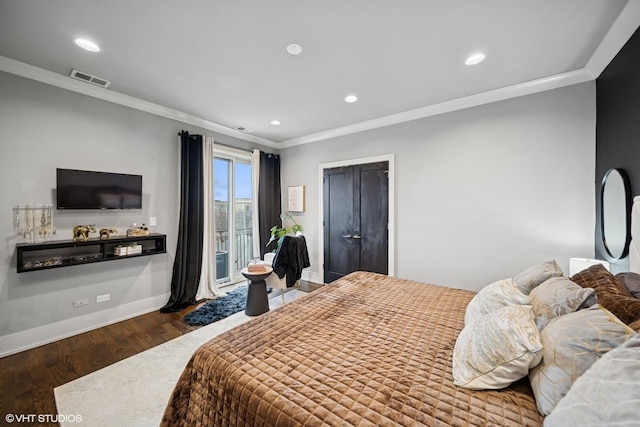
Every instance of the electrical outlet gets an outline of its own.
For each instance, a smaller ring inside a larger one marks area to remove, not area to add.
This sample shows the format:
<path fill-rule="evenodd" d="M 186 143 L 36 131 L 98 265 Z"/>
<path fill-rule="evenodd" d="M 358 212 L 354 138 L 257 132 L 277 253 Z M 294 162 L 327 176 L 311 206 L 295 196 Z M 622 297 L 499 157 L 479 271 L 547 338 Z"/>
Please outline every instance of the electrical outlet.
<path fill-rule="evenodd" d="M 157 226 L 157 217 L 153 216 L 152 215 L 149 219 L 149 226 Z"/>
<path fill-rule="evenodd" d="M 104 294 L 102 295 L 98 295 L 96 298 L 96 302 L 98 303 L 105 302 L 110 300 L 110 294 Z"/>
<path fill-rule="evenodd" d="M 89 301 L 87 297 L 86 299 L 76 300 L 73 301 L 73 308 L 76 308 L 90 304 L 89 303 Z"/>

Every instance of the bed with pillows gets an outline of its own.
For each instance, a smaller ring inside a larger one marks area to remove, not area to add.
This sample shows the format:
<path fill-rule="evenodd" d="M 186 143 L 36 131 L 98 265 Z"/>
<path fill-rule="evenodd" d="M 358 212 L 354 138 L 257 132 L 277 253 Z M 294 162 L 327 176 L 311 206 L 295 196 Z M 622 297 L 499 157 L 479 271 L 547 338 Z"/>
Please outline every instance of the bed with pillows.
<path fill-rule="evenodd" d="M 164 414 L 163 426 L 220 425 L 253 426 L 374 425 L 539 426 L 602 425 L 639 421 L 640 393 L 640 338 L 635 331 L 640 329 L 640 299 L 633 296 L 640 276 L 633 274 L 614 276 L 599 264 L 567 278 L 554 260 L 537 264 L 509 278 L 487 285 L 478 293 L 363 272 L 355 272 L 311 294 L 220 335 L 197 350 L 178 381 Z"/>
<path fill-rule="evenodd" d="M 621 273 L 615 276 L 599 263 L 569 277 L 564 276 L 555 262 L 551 261 L 529 269 L 532 279 L 523 281 L 520 277 L 498 281 L 483 288 L 468 305 L 465 316 L 465 325 L 456 342 L 453 357 L 454 384 L 480 390 L 506 387 L 512 381 L 521 377 L 528 377 L 539 413 L 545 417 L 544 426 L 593 425 L 607 425 L 632 422 L 640 423 L 640 410 L 636 409 L 640 402 L 640 340 L 636 331 L 640 330 L 640 299 L 633 297 L 640 289 L 640 275 L 633 273 Z M 626 362 L 611 371 L 612 360 L 624 357 Z M 584 393 L 586 385 L 599 391 Z M 535 277 L 550 276 L 537 284 Z M 629 354 L 636 354 L 634 359 L 626 360 Z M 589 371 L 587 379 L 578 380 Z"/>

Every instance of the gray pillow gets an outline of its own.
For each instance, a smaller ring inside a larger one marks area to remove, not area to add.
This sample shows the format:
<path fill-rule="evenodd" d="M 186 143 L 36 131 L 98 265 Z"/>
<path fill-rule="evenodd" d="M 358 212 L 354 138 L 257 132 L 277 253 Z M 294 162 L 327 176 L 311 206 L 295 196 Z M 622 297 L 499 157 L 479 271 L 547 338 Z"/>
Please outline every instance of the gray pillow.
<path fill-rule="evenodd" d="M 544 427 L 587 426 L 639 425 L 640 421 L 639 403 L 640 399 L 640 334 L 636 334 L 625 343 L 607 353 L 597 361 L 579 378 L 575 382 L 564 398 L 559 401 L 555 408 L 545 420 Z"/>
<path fill-rule="evenodd" d="M 616 279 L 628 290 L 630 295 L 636 298 L 640 299 L 640 274 L 632 272 L 623 272 L 615 275 Z"/>
<path fill-rule="evenodd" d="M 544 415 L 548 415 L 572 386 L 574 381 L 585 372 L 603 355 L 627 340 L 636 333 L 607 310 L 596 304 L 590 308 L 570 313 L 554 319 L 542 330 L 541 337 L 543 348 L 543 359 L 541 364 L 531 370 L 529 377 L 539 412 Z"/>
<path fill-rule="evenodd" d="M 536 318 L 536 324 L 540 332 L 554 318 L 585 308 L 589 307 L 597 303 L 597 297 L 594 289 L 590 288 L 584 288 L 573 282 L 568 277 L 552 277 L 533 289 L 529 295 L 534 311 Z"/>
<path fill-rule="evenodd" d="M 556 262 L 554 260 L 531 266 L 514 277 L 513 280 L 516 286 L 523 293 L 527 295 L 537 286 L 552 277 L 562 276 L 563 272 Z"/>

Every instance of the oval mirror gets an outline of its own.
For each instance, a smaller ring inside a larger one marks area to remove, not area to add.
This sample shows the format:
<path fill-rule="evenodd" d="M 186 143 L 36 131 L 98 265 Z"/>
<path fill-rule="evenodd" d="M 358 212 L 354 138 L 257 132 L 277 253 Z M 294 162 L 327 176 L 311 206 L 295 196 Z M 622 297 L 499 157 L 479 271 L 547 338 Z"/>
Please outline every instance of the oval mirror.
<path fill-rule="evenodd" d="M 621 259 L 627 255 L 629 244 L 629 237 L 630 195 L 628 181 L 622 170 L 616 169 L 610 169 L 606 173 L 603 179 L 601 187 L 601 228 L 603 245 L 608 255 L 615 259 Z"/>

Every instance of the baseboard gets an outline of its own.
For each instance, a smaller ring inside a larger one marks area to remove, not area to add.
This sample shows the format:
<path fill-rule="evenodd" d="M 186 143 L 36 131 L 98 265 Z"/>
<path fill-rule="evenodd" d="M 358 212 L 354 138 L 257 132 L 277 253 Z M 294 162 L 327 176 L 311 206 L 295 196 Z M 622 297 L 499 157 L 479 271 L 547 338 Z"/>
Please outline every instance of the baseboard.
<path fill-rule="evenodd" d="M 309 271 L 303 270 L 301 279 L 311 282 L 319 284 L 324 284 L 324 276 L 322 272 Z"/>
<path fill-rule="evenodd" d="M 19 332 L 0 337 L 0 357 L 3 357 L 53 342 L 125 320 L 157 310 L 166 304 L 170 296 L 170 293 L 160 295 L 120 305 L 110 309 L 92 313 Z"/>

